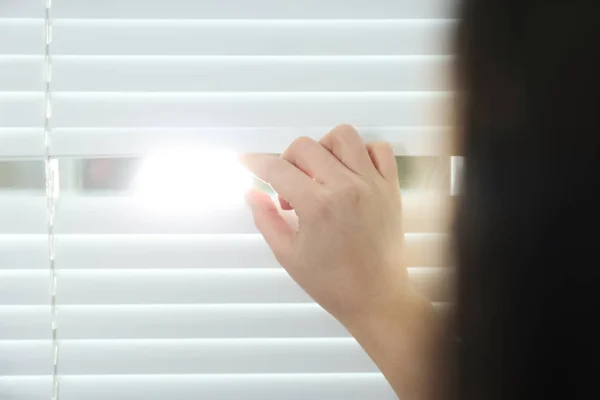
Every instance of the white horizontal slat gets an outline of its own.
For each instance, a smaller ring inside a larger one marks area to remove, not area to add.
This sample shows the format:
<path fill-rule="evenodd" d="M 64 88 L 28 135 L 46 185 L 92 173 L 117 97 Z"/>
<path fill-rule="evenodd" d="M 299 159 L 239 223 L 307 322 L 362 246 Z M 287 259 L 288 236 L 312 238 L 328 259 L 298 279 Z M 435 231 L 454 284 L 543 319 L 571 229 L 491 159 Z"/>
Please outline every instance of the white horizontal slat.
<path fill-rule="evenodd" d="M 295 128 L 253 127 L 225 128 L 220 127 L 194 128 L 57 128 L 53 129 L 52 154 L 56 156 L 83 157 L 108 156 L 112 157 L 141 155 L 165 145 L 205 145 L 225 148 L 240 152 L 282 153 L 293 140 L 301 136 L 308 136 L 318 140 L 333 126 Z M 444 141 L 449 130 L 441 128 L 392 127 L 357 127 L 366 140 L 383 140 L 391 143 L 396 154 L 416 156 L 444 154 Z M 43 141 L 39 139 L 43 135 L 42 128 L 0 128 L 0 139 L 2 143 L 0 150 L 0 157 L 44 156 Z"/>
<path fill-rule="evenodd" d="M 153 269 L 158 268 L 181 269 L 216 268 L 224 269 L 237 268 L 278 268 L 279 266 L 265 241 L 259 234 L 219 235 L 138 235 L 116 234 L 84 235 L 60 234 L 55 237 L 57 266 L 62 270 L 69 269 Z M 0 235 L 0 269 L 44 269 L 48 268 L 47 235 L 42 234 Z M 404 265 L 423 267 L 445 265 L 444 254 L 447 238 L 442 234 L 409 234 L 405 234 Z"/>
<path fill-rule="evenodd" d="M 66 195 L 59 199 L 55 224 L 56 234 L 67 233 L 87 234 L 144 233 L 169 234 L 181 233 L 208 234 L 225 234 L 258 233 L 254 225 L 249 207 L 245 205 L 223 207 L 219 209 L 200 209 L 179 215 L 169 215 L 154 212 L 134 197 L 86 196 Z M 23 234 L 46 233 L 46 205 L 44 196 L 0 196 L 0 234 Z M 449 199 L 443 196 L 419 191 L 414 193 L 406 193 L 403 197 L 403 227 L 407 233 L 433 232 L 445 232 L 443 218 Z"/>
<path fill-rule="evenodd" d="M 61 0 L 52 4 L 54 18 L 132 18 L 210 19 L 231 18 L 236 19 L 259 18 L 288 18 L 292 19 L 305 18 L 344 18 L 442 18 L 450 16 L 455 2 L 451 0 L 422 0 L 415 2 L 408 0 L 329 0 L 325 2 L 318 0 L 253 0 L 251 6 L 244 0 L 171 0 L 167 3 L 163 0 L 104 0 L 100 2 L 93 0 Z M 4 0 L 0 5 L 0 15 L 6 17 L 43 18 L 43 9 L 38 0 Z"/>
<path fill-rule="evenodd" d="M 163 400 L 167 399 L 190 400 L 206 399 L 215 400 L 239 400 L 244 399 L 259 400 L 363 400 L 367 399 L 388 400 L 397 400 L 396 396 L 384 377 L 378 373 L 329 373 L 327 374 L 244 374 L 200 375 L 133 375 L 119 376 L 115 375 L 103 376 L 60 376 L 60 396 L 61 400 Z M 49 377 L 37 376 L 10 376 L 0 378 L 0 394 L 3 400 L 46 400 L 51 392 L 51 381 Z"/>
<path fill-rule="evenodd" d="M 46 212 L 46 201 L 44 196 L 0 196 L 0 234 L 14 234 L 47 233 Z"/>
<path fill-rule="evenodd" d="M 38 128 L 38 132 L 42 132 L 40 121 L 43 121 L 44 110 L 43 103 L 43 93 L 13 92 L 0 92 L 0 127 L 33 127 Z"/>
<path fill-rule="evenodd" d="M 44 156 L 45 152 L 44 143 L 40 138 L 43 138 L 43 127 L 41 126 L 28 128 L 6 128 L 0 127 L 0 141 L 2 145 L 0 147 L 0 158 L 29 157 L 36 157 L 40 158 Z"/>
<path fill-rule="evenodd" d="M 0 55 L 0 91 L 44 91 L 43 56 L 28 56 Z"/>
<path fill-rule="evenodd" d="M 450 21 L 438 20 L 224 20 L 198 20 L 194 21 L 178 20 L 55 20 L 53 54 L 94 55 L 402 55 L 430 55 L 451 54 L 447 39 L 453 26 Z"/>
<path fill-rule="evenodd" d="M 47 235 L 41 234 L 0 234 L 0 269 L 42 269 L 48 267 L 48 239 Z"/>
<path fill-rule="evenodd" d="M 58 300 L 61 304 L 161 304 L 228 303 L 308 303 L 311 299 L 281 270 L 274 269 L 254 270 L 105 270 L 66 270 L 60 272 L 60 292 Z M 25 305 L 46 304 L 48 300 L 48 275 L 46 271 L 38 270 L 23 270 L 7 271 L 0 271 L 1 281 L 0 304 L 20 304 Z"/>
<path fill-rule="evenodd" d="M 451 20 L 275 20 L 180 20 L 56 19 L 53 25 L 53 55 L 60 55 L 442 55 L 451 53 L 448 38 L 454 26 Z M 33 19 L 0 19 L 0 34 L 4 37 L 11 37 L 17 40 L 0 42 L 0 54 L 43 54 L 43 20 Z"/>
<path fill-rule="evenodd" d="M 213 234 L 258 233 L 252 222 L 252 217 L 248 208 L 242 204 L 238 207 L 230 207 L 223 209 L 198 210 L 186 215 L 164 215 L 145 208 L 143 204 L 131 197 L 75 196 L 65 197 L 60 200 L 55 224 L 57 233 L 161 233 L 165 234 L 180 233 L 209 233 Z M 8 196 L 0 198 L 0 233 L 46 233 L 46 203 L 42 196 Z"/>
<path fill-rule="evenodd" d="M 48 300 L 47 305 L 25 306 L 0 306 L 0 319 L 1 323 L 0 336 L 0 340 L 29 340 L 50 339 L 51 335 L 49 328 L 51 325 L 49 302 Z"/>
<path fill-rule="evenodd" d="M 315 339 L 295 338 L 291 339 L 229 339 L 121 340 L 65 340 L 61 342 L 60 359 L 61 373 L 69 375 L 120 374 L 191 374 L 270 373 L 327 373 L 378 372 L 375 366 L 353 338 L 321 338 Z M 48 374 L 50 370 L 50 341 L 0 341 L 0 375 L 27 375 Z"/>
<path fill-rule="evenodd" d="M 443 78 L 449 68 L 450 58 L 443 56 L 341 56 L 337 57 L 315 56 L 258 56 L 136 56 L 55 56 L 53 60 L 52 89 L 57 92 L 65 91 L 108 92 L 138 91 L 151 92 L 192 92 L 197 91 L 224 92 L 349 91 L 437 91 L 450 89 L 449 82 Z M 0 56 L 0 90 L 13 91 L 43 91 L 43 58 L 35 56 Z"/>
<path fill-rule="evenodd" d="M 345 337 L 349 335 L 339 323 L 317 304 L 222 304 L 200 305 L 138 305 L 58 306 L 58 323 L 61 339 L 122 339 L 229 338 L 261 338 L 304 337 Z M 50 315 L 48 306 L 1 306 L 0 311 L 1 322 L 0 340 L 13 339 L 50 339 Z"/>
<path fill-rule="evenodd" d="M 56 127 L 146 127 L 150 128 L 191 127 L 235 127 L 264 126 L 281 127 L 314 125 L 321 126 L 335 126 L 342 121 L 356 125 L 373 126 L 447 126 L 446 112 L 451 104 L 452 95 L 447 92 L 333 92 L 221 93 L 70 93 L 60 92 L 53 95 L 53 119 Z M 5 92 L 0 94 L 0 107 L 5 107 L 0 113 L 0 127 L 38 127 L 43 109 L 43 97 L 42 93 Z"/>
<path fill-rule="evenodd" d="M 5 19 L 1 13 L 0 16 L 0 45 L 0 55 L 8 54 L 25 55 L 44 55 L 44 24 L 43 19 Z M 5 7 L 9 7 L 5 0 L 0 3 L 0 11 Z M 12 2 L 15 0 L 9 0 Z"/>
<path fill-rule="evenodd" d="M 62 305 L 127 304 L 186 304 L 277 303 L 311 303 L 311 299 L 287 274 L 283 269 L 239 269 L 167 270 L 125 270 L 104 269 L 100 270 L 60 270 L 59 281 L 60 289 L 57 300 Z M 41 270 L 0 270 L 0 305 L 41 305 L 48 303 L 48 272 Z M 453 271 L 448 268 L 409 268 L 409 274 L 415 288 L 431 300 L 436 302 L 449 300 Z"/>
<path fill-rule="evenodd" d="M 226 338 L 347 337 L 348 333 L 334 318 L 315 303 L 304 304 L 266 304 L 154 305 L 92 305 L 58 306 L 58 321 L 60 339 L 155 339 Z M 0 306 L 0 340 L 29 340 L 50 339 L 50 319 L 49 306 Z M 447 303 L 434 303 L 434 307 L 442 317 L 448 314 L 450 307 Z"/>

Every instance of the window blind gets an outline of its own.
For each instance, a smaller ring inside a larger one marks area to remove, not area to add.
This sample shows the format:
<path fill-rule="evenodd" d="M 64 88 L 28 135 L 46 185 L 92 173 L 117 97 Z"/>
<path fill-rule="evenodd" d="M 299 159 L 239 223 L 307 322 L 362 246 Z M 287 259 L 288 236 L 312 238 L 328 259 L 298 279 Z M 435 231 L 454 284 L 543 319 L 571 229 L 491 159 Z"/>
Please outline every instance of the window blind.
<path fill-rule="evenodd" d="M 129 195 L 82 191 L 74 159 L 141 157 L 164 146 L 200 144 L 246 152 L 280 153 L 298 135 L 318 138 L 338 123 L 353 123 L 365 137 L 390 141 L 398 155 L 443 157 L 448 130 L 444 115 L 452 96 L 444 73 L 451 61 L 447 42 L 452 26 L 453 1 L 446 0 L 284 0 L 52 0 L 51 155 L 59 161 L 61 186 L 55 220 L 60 400 L 99 399 L 265 399 L 395 399 L 395 395 L 374 364 L 338 322 L 317 305 L 278 266 L 243 205 L 222 207 L 200 213 L 170 215 L 150 213 Z M 52 355 L 46 199 L 42 192 L 0 188 L 0 399 L 39 400 L 52 398 Z M 36 160 L 43 171 L 45 82 L 44 72 L 45 8 L 42 0 L 4 0 L 0 5 L 0 161 Z M 404 224 L 406 231 L 406 261 L 412 281 L 442 310 L 447 307 L 452 270 L 444 262 L 445 235 L 442 224 L 446 194 L 415 189 L 404 194 Z"/>

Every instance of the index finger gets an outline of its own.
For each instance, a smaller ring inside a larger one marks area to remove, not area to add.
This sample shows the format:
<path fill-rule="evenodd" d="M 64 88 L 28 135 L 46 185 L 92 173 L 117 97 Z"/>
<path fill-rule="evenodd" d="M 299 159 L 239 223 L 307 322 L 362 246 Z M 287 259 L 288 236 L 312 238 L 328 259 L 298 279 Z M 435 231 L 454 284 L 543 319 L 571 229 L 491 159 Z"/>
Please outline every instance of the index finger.
<path fill-rule="evenodd" d="M 274 155 L 256 154 L 247 154 L 240 157 L 240 162 L 260 179 L 271 185 L 275 191 L 289 203 L 296 210 L 301 209 L 305 202 L 309 201 L 315 191 L 319 188 L 320 184 L 315 181 L 297 167 L 286 160 Z"/>

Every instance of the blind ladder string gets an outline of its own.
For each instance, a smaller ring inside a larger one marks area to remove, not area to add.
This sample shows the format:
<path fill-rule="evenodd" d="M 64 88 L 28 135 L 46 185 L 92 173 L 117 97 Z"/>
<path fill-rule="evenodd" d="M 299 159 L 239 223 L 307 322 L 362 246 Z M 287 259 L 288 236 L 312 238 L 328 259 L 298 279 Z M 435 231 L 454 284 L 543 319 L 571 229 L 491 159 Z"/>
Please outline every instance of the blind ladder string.
<path fill-rule="evenodd" d="M 58 374 L 59 358 L 59 344 L 57 330 L 57 309 L 56 305 L 57 289 L 57 279 L 55 237 L 55 224 L 56 210 L 59 194 L 59 176 L 58 159 L 52 155 L 51 147 L 52 131 L 52 93 L 51 89 L 52 73 L 52 55 L 51 51 L 52 39 L 52 0 L 45 0 L 45 9 L 44 28 L 45 36 L 44 59 L 45 91 L 44 102 L 44 137 L 46 205 L 47 227 L 48 262 L 50 276 L 49 283 L 51 331 L 52 359 L 52 375 L 51 379 L 52 389 L 51 400 L 59 400 L 59 378 Z"/>

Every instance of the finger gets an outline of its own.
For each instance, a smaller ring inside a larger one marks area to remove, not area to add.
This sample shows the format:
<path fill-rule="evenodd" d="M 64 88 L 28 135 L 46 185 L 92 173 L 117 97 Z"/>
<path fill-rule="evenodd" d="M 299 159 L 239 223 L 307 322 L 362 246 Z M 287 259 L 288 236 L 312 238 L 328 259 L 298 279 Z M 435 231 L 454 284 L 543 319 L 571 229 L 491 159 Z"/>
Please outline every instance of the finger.
<path fill-rule="evenodd" d="M 290 204 L 295 209 L 302 208 L 302 204 L 310 204 L 315 191 L 319 189 L 320 185 L 292 164 L 285 160 L 273 155 L 253 154 L 247 154 L 240 157 L 240 162 L 260 179 L 270 184 L 274 190 Z"/>
<path fill-rule="evenodd" d="M 263 236 L 278 260 L 281 262 L 291 253 L 295 232 L 284 219 L 279 212 L 268 194 L 262 192 L 256 189 L 251 189 L 246 196 L 246 201 L 251 207 L 255 224 Z"/>
<path fill-rule="evenodd" d="M 386 142 L 375 142 L 373 143 L 367 144 L 367 149 L 374 166 L 385 179 L 391 182 L 398 182 L 398 172 L 396 160 L 392 146 Z"/>
<path fill-rule="evenodd" d="M 320 143 L 327 149 L 350 170 L 359 175 L 368 175 L 374 173 L 375 170 L 367 152 L 364 142 L 355 129 L 349 125 L 341 125 L 335 128 L 321 139 Z"/>
<path fill-rule="evenodd" d="M 330 182 L 341 178 L 346 169 L 334 155 L 314 139 L 306 137 L 300 137 L 293 142 L 280 157 L 283 158 L 296 166 L 312 178 L 322 183 Z"/>

